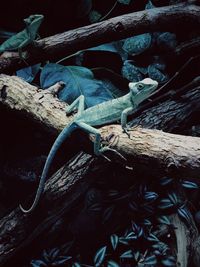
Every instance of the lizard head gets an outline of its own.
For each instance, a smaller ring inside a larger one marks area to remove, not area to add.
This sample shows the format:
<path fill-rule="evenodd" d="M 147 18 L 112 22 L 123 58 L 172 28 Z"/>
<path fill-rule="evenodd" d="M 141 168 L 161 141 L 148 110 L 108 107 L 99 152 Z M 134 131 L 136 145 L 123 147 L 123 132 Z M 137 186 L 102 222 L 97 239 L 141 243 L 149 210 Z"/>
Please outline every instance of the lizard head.
<path fill-rule="evenodd" d="M 129 85 L 130 90 L 131 94 L 131 99 L 132 97 L 133 102 L 138 102 L 134 104 L 138 104 L 140 103 L 150 96 L 156 89 L 158 85 L 158 82 L 150 78 L 146 78 L 141 81 L 137 82 L 130 82 Z"/>

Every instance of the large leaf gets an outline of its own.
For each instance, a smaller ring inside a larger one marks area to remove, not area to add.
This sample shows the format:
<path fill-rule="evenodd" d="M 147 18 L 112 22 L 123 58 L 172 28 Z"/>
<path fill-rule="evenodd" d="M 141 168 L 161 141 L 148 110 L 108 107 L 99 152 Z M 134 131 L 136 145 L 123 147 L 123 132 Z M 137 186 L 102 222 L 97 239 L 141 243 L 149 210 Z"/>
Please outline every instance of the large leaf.
<path fill-rule="evenodd" d="M 22 78 L 26 81 L 30 83 L 32 82 L 39 71 L 40 69 L 41 64 L 40 63 L 32 66 L 31 66 L 21 69 L 16 72 L 17 76 L 21 77 Z"/>
<path fill-rule="evenodd" d="M 122 65 L 122 61 L 126 60 L 128 56 L 127 52 L 122 48 L 123 42 L 124 41 L 117 41 L 115 42 L 107 43 L 94 47 L 88 49 L 82 50 L 76 53 L 76 64 L 79 65 L 83 66 L 82 65 L 86 66 L 88 65 L 92 67 L 92 68 L 98 66 L 102 66 L 114 69 L 118 69 L 120 68 L 118 67 Z"/>
<path fill-rule="evenodd" d="M 127 38 L 124 43 L 123 48 L 128 54 L 133 55 L 138 55 L 142 53 L 151 47 L 152 43 L 152 37 L 150 33 L 144 33 L 146 34 L 142 34 L 134 36 L 130 38 Z"/>
<path fill-rule="evenodd" d="M 89 107 L 111 99 L 113 98 L 113 94 L 108 90 L 108 84 L 106 84 L 100 80 L 95 79 L 93 73 L 88 69 L 84 67 L 76 66 L 64 66 L 57 64 L 51 63 L 46 65 L 43 69 L 41 73 L 40 81 L 41 83 L 41 87 L 45 89 L 51 86 L 57 82 L 62 81 L 66 84 L 62 91 L 59 94 L 59 99 L 65 101 L 70 105 L 78 96 L 83 95 L 85 96 L 85 102 L 87 107 Z"/>

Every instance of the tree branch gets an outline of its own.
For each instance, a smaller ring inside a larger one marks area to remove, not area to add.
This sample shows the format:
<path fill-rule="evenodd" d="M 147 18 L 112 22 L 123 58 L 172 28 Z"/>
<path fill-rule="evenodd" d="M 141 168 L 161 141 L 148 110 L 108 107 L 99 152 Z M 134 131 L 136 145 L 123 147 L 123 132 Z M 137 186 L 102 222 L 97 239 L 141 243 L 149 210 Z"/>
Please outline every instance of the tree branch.
<path fill-rule="evenodd" d="M 174 31 L 174 24 L 177 30 L 194 26 L 198 28 L 200 21 L 199 12 L 200 14 L 200 7 L 196 5 L 183 3 L 175 5 L 150 9 L 132 13 L 116 17 L 97 23 L 69 31 L 49 37 L 40 40 L 35 43 L 36 46 L 26 51 L 26 63 L 19 58 L 19 56 L 4 57 L 0 57 L 0 73 L 12 71 L 26 66 L 27 62 L 29 65 L 47 60 L 56 59 L 63 56 L 66 56 L 66 50 L 68 55 L 77 51 L 105 43 L 125 38 L 142 33 L 153 31 Z"/>

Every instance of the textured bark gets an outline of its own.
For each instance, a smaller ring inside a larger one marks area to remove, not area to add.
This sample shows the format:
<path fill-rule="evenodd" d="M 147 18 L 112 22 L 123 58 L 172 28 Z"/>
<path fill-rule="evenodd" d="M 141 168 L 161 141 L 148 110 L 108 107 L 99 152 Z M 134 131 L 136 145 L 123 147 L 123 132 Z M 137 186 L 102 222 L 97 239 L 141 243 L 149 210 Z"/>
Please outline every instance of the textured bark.
<path fill-rule="evenodd" d="M 82 153 L 73 160 L 70 161 L 67 167 L 62 168 L 47 181 L 45 188 L 45 193 L 41 202 L 44 206 L 42 208 L 42 212 L 40 212 L 40 208 L 39 206 L 35 212 L 28 216 L 22 213 L 18 207 L 0 221 L 0 266 L 4 266 L 5 262 L 9 266 L 14 266 L 9 264 L 9 261 L 14 255 L 25 247 L 39 235 L 55 222 L 73 206 L 76 204 L 80 196 L 87 190 L 89 183 L 86 175 L 88 171 L 92 166 L 94 162 L 91 156 Z"/>
<path fill-rule="evenodd" d="M 124 156 L 128 160 L 127 164 L 131 163 L 131 166 L 137 167 L 137 165 L 141 168 L 146 166 L 157 171 L 161 175 L 171 174 L 171 175 L 179 177 L 194 177 L 198 178 L 200 175 L 200 137 L 183 136 L 183 135 L 165 133 L 161 131 L 157 130 L 145 129 L 136 127 L 129 130 L 130 139 L 126 133 L 124 133 L 120 125 L 112 125 L 103 127 L 100 129 L 102 138 L 104 143 Z"/>
<path fill-rule="evenodd" d="M 55 97 L 54 97 L 52 92 L 52 88 L 45 90 L 39 89 L 36 87 L 31 85 L 20 78 L 15 76 L 8 76 L 2 74 L 0 77 L 0 104 L 6 105 L 10 109 L 20 112 L 27 116 L 31 119 L 40 123 L 48 129 L 56 132 L 60 132 L 71 120 L 72 116 L 67 117 L 64 111 L 66 107 L 65 103 L 60 101 Z"/>
<path fill-rule="evenodd" d="M 131 121 L 130 126 L 134 126 L 141 125 L 146 128 L 154 128 L 169 132 L 176 132 L 179 130 L 184 129 L 190 120 L 193 114 L 200 111 L 200 87 L 196 87 L 183 94 L 178 98 L 174 99 L 168 99 L 154 106 L 143 111 L 140 115 Z"/>
<path fill-rule="evenodd" d="M 9 264 L 9 260 L 16 253 L 20 251 L 58 219 L 74 205 L 79 196 L 85 192 L 89 185 L 85 175 L 91 166 L 94 160 L 86 154 L 80 156 L 70 163 L 67 168 L 62 169 L 52 178 L 47 182 L 45 193 L 40 204 L 42 212 L 38 208 L 32 215 L 28 216 L 21 213 L 18 208 L 5 217 L 0 222 L 0 265 L 4 262 Z M 199 138 L 168 134 L 161 131 L 136 128 L 131 130 L 131 140 L 121 131 L 121 127 L 116 125 L 101 128 L 102 136 L 104 140 L 128 159 L 124 164 L 130 165 L 137 168 L 150 167 L 151 171 L 155 167 L 162 173 L 172 174 L 183 177 L 183 173 L 189 176 L 199 177 L 200 165 L 199 153 L 200 151 L 200 143 Z M 0 104 L 5 105 L 9 108 L 23 113 L 32 119 L 39 122 L 55 132 L 59 132 L 71 121 L 72 117 L 68 118 L 65 115 L 64 109 L 66 105 L 54 98 L 50 92 L 45 93 L 30 85 L 19 78 L 12 76 L 0 75 Z M 172 112 L 172 108 L 166 109 L 169 100 L 157 105 L 158 110 L 154 112 L 157 107 L 153 107 L 147 111 L 151 113 L 151 123 L 148 127 L 154 127 L 153 120 L 155 123 L 156 127 L 164 127 L 168 131 L 167 124 L 170 131 L 176 129 L 176 123 L 180 124 L 192 114 L 190 110 L 198 108 L 199 90 L 194 89 L 186 94 L 187 101 L 173 100 L 173 107 L 180 103 L 179 107 Z M 145 121 L 145 110 L 139 117 L 140 125 L 145 125 L 149 119 L 148 114 Z M 160 115 L 161 117 L 164 111 L 163 120 L 156 120 Z M 163 126 L 163 121 L 166 116 L 167 118 Z M 186 111 L 190 113 L 184 115 Z"/>
<path fill-rule="evenodd" d="M 153 31 L 174 31 L 174 26 L 175 24 L 177 29 L 196 27 L 200 24 L 200 19 L 199 15 L 200 11 L 200 7 L 193 4 L 184 4 L 186 3 L 169 6 L 156 8 L 132 13 L 116 17 L 97 23 L 69 31 L 42 39 L 36 42 L 36 47 L 31 49 L 26 52 L 26 62 L 31 64 L 43 61 L 49 59 L 55 59 L 62 56 L 66 56 L 66 50 L 68 55 L 77 51 L 105 43 L 143 33 Z M 19 58 L 11 56 L 11 58 L 0 58 L 0 73 L 15 70 L 20 68 L 27 65 Z"/>
<path fill-rule="evenodd" d="M 132 137 L 130 140 L 126 134 L 123 134 L 120 125 L 101 127 L 102 137 L 105 143 L 109 140 L 108 144 L 129 159 L 131 165 L 136 163 L 141 166 L 155 166 L 159 172 L 167 173 L 172 172 L 177 175 L 182 175 L 198 177 L 200 173 L 200 160 L 199 156 L 200 150 L 200 138 L 194 137 L 190 137 L 165 133 L 156 130 L 134 129 L 130 132 Z M 59 132 L 72 120 L 73 116 L 66 117 L 64 109 L 67 105 L 53 97 L 51 93 L 40 90 L 33 86 L 14 76 L 0 75 L 0 103 L 7 105 L 9 108 L 21 111 L 36 121 L 38 121 L 50 129 Z M 167 100 L 144 112 L 131 123 L 134 125 L 141 125 L 147 128 L 154 128 L 171 131 L 175 130 L 179 126 L 187 122 L 194 111 L 200 110 L 200 91 L 198 87 L 184 94 L 183 100 Z M 111 139 L 107 137 L 114 135 Z M 153 165 L 149 164 L 151 161 Z"/>

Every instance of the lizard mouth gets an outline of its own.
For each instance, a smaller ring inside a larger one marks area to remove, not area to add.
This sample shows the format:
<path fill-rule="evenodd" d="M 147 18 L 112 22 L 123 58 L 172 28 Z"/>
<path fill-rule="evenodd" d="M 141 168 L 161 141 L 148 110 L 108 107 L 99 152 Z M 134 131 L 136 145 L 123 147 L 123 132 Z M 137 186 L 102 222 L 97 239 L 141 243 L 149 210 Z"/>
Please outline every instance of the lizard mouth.
<path fill-rule="evenodd" d="M 132 87 L 132 92 L 135 94 L 139 93 L 139 91 L 135 86 L 133 89 Z"/>

